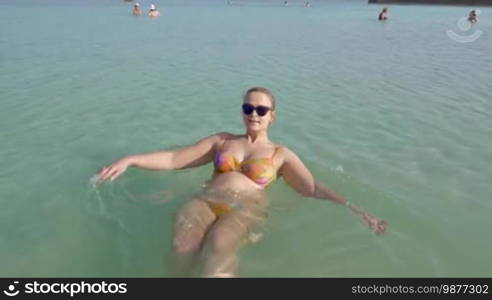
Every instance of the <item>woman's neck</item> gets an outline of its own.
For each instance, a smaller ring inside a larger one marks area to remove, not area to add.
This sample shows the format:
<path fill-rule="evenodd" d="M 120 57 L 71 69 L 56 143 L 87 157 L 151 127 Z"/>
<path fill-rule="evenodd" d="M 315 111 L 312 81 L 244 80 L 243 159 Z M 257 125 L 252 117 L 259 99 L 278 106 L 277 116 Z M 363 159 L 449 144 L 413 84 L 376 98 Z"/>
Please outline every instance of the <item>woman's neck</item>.
<path fill-rule="evenodd" d="M 269 142 L 268 136 L 266 131 L 261 131 L 259 132 L 246 132 L 245 137 L 248 141 L 250 143 L 255 144 Z"/>

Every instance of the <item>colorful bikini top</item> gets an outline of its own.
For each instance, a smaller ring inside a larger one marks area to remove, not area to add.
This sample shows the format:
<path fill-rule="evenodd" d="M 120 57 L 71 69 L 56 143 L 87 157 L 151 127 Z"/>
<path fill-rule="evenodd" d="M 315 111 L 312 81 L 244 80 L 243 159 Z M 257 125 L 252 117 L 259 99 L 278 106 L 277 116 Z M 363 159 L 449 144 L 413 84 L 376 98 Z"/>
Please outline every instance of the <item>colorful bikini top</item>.
<path fill-rule="evenodd" d="M 268 186 L 272 182 L 276 179 L 276 171 L 273 162 L 273 158 L 278 150 L 277 146 L 272 156 L 265 158 L 253 158 L 247 159 L 241 162 L 234 156 L 223 152 L 224 151 L 217 151 L 214 160 L 215 173 L 224 173 L 234 171 L 241 172 L 256 183 L 264 187 Z M 221 150 L 224 148 L 225 141 L 221 148 Z"/>

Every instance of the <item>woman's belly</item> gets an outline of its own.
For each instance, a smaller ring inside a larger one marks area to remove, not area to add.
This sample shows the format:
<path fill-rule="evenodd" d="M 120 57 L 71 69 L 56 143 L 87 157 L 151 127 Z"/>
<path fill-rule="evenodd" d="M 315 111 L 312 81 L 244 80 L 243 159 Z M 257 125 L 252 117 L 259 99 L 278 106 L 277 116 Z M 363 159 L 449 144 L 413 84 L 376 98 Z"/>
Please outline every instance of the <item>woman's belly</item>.
<path fill-rule="evenodd" d="M 239 204 L 240 207 L 265 207 L 267 204 L 264 188 L 254 182 L 242 173 L 236 172 L 227 172 L 214 175 L 205 188 L 204 194 L 200 197 L 210 202 L 217 202 L 231 204 Z"/>
<path fill-rule="evenodd" d="M 208 188 L 216 190 L 227 190 L 236 192 L 241 193 L 258 192 L 263 190 L 263 187 L 259 185 L 242 173 L 233 171 L 233 172 L 220 173 L 216 175 L 209 181 Z"/>

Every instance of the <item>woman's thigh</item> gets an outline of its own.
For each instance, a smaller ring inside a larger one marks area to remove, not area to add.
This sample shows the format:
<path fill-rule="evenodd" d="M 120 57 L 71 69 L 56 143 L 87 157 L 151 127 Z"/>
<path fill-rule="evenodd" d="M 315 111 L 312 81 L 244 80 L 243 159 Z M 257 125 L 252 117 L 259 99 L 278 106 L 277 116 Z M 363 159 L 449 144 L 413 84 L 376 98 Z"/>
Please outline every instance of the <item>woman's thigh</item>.
<path fill-rule="evenodd" d="M 217 218 L 208 205 L 204 201 L 199 198 L 195 198 L 182 206 L 176 215 L 173 236 L 173 247 L 175 252 L 179 254 L 189 254 L 197 251 L 201 246 L 205 236 L 211 224 L 215 222 Z"/>
<path fill-rule="evenodd" d="M 211 226 L 205 240 L 205 242 L 207 249 L 215 252 L 225 252 L 234 251 L 241 246 L 242 243 L 246 241 L 250 233 L 254 230 L 264 225 L 267 217 L 266 207 L 263 205 L 248 205 L 223 215 Z"/>

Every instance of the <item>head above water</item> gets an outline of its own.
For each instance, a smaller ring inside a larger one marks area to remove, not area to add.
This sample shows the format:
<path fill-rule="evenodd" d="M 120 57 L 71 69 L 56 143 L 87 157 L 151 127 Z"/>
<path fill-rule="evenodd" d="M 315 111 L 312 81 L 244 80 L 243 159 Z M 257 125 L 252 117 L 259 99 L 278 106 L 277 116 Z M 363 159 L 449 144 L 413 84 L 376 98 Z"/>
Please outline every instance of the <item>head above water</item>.
<path fill-rule="evenodd" d="M 275 104 L 276 100 L 271 91 L 263 87 L 254 87 L 247 90 L 243 98 L 243 120 L 248 132 L 253 132 L 266 131 L 275 119 L 276 117 Z"/>
<path fill-rule="evenodd" d="M 247 103 L 248 100 L 252 93 L 261 93 L 267 96 L 270 102 L 270 104 L 272 111 L 275 111 L 275 103 L 276 101 L 274 96 L 271 91 L 266 88 L 262 87 L 254 87 L 247 90 L 243 97 L 243 103 Z"/>
<path fill-rule="evenodd" d="M 387 12 L 388 11 L 388 7 L 387 9 L 386 7 L 382 9 L 382 12 Z"/>

